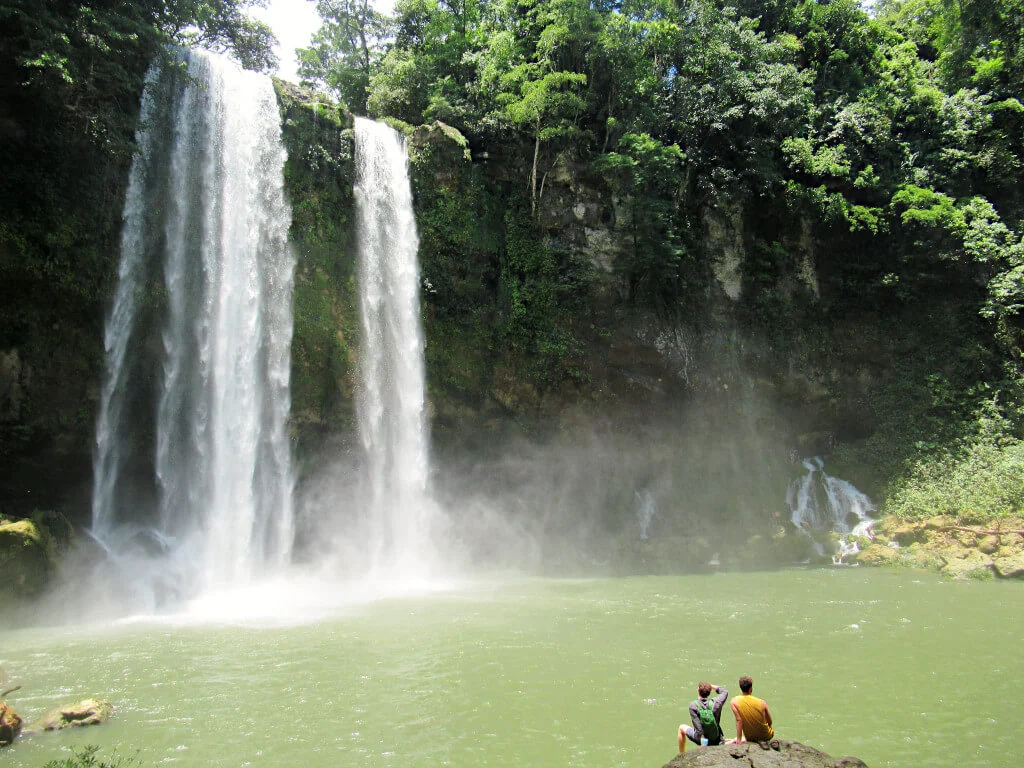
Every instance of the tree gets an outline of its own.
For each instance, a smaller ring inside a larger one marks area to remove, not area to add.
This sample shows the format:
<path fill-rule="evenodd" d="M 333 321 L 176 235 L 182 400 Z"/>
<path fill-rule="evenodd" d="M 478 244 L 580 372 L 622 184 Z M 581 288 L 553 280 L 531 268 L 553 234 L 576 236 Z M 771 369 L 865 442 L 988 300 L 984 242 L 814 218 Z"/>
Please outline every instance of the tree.
<path fill-rule="evenodd" d="M 575 90 L 575 86 L 586 84 L 586 76 L 580 73 L 547 70 L 546 62 L 522 63 L 502 78 L 502 84 L 505 89 L 496 99 L 504 106 L 504 116 L 515 125 L 524 127 L 531 131 L 534 144 L 530 178 L 531 202 L 531 214 L 535 216 L 538 197 L 537 181 L 541 144 L 558 138 L 565 139 L 580 135 L 580 130 L 572 119 L 581 112 L 586 103 Z"/>
<path fill-rule="evenodd" d="M 572 0 L 554 0 L 546 3 L 528 3 L 505 11 L 510 27 L 493 38 L 482 71 L 484 88 L 497 106 L 497 118 L 530 132 L 533 144 L 530 180 L 531 213 L 535 216 L 538 198 L 543 193 L 543 181 L 538 192 L 538 174 L 542 145 L 557 141 L 567 142 L 585 137 L 586 133 L 579 121 L 587 105 L 583 89 L 589 80 L 584 70 L 587 65 L 587 40 L 596 39 L 596 27 L 589 5 Z"/>
<path fill-rule="evenodd" d="M 376 10 L 370 0 L 320 0 L 317 7 L 324 24 L 314 36 L 311 47 L 299 50 L 299 75 L 305 85 L 324 84 L 355 112 L 362 114 L 366 112 L 370 81 L 379 66 L 390 31 L 388 20 Z"/>

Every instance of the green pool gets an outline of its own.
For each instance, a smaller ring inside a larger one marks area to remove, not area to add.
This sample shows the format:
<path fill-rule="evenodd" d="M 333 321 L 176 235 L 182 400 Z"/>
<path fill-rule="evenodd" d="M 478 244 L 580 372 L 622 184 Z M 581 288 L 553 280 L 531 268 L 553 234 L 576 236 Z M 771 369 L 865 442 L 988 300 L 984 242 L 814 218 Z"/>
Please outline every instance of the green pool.
<path fill-rule="evenodd" d="M 922 573 L 843 568 L 682 576 L 576 580 L 503 580 L 461 584 L 442 591 L 384 599 L 347 598 L 345 585 L 320 585 L 329 607 L 314 610 L 308 583 L 267 593 L 268 612 L 288 620 L 217 623 L 217 610 L 196 618 L 139 619 L 100 626 L 0 629 L 0 664 L 22 688 L 8 700 L 29 720 L 54 705 L 92 696 L 108 697 L 116 706 L 114 721 L 104 726 L 27 736 L 1 754 L 4 768 L 38 767 L 86 743 L 139 756 L 146 766 L 297 766 L 614 767 L 657 768 L 675 754 L 675 733 L 700 678 L 735 690 L 738 676 L 749 673 L 773 711 L 777 733 L 838 754 L 856 754 L 874 768 L 1018 765 L 1024 704 L 1016 689 L 1023 674 L 1024 587 L 1010 583 L 953 583 Z"/>

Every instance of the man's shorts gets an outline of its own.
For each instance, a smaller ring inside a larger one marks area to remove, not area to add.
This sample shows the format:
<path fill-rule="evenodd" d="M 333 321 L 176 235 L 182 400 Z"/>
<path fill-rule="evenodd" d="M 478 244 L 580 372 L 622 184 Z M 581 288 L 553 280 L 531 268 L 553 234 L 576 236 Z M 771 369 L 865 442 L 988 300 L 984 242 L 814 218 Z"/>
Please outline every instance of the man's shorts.
<path fill-rule="evenodd" d="M 695 744 L 700 745 L 700 736 L 698 736 L 696 730 L 691 726 L 684 726 L 684 732 L 687 737 L 691 742 Z"/>
<path fill-rule="evenodd" d="M 701 738 L 692 726 L 683 726 L 684 735 L 693 743 L 699 745 Z M 711 746 L 719 745 L 722 741 L 715 741 Z"/>

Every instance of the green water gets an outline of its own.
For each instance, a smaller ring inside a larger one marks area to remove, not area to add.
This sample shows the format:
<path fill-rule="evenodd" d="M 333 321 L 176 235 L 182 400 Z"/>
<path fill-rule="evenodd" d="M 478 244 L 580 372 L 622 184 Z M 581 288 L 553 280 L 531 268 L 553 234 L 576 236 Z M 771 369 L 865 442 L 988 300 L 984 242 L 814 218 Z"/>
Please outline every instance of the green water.
<path fill-rule="evenodd" d="M 850 568 L 694 576 L 488 583 L 426 597 L 384 600 L 355 605 L 314 623 L 269 627 L 134 623 L 102 628 L 0 630 L 0 664 L 23 688 L 9 700 L 29 720 L 51 706 L 95 695 L 115 703 L 115 719 L 103 726 L 28 736 L 0 754 L 3 767 L 41 766 L 73 747 L 91 743 L 139 756 L 146 766 L 497 766 L 659 767 L 676 753 L 675 734 L 700 678 L 735 689 L 738 676 L 752 674 L 756 692 L 769 702 L 779 736 L 809 743 L 834 754 L 855 754 L 872 766 L 994 766 L 1019 764 L 1024 704 L 1019 693 L 1024 592 L 1020 584 L 947 582 L 925 574 Z"/>

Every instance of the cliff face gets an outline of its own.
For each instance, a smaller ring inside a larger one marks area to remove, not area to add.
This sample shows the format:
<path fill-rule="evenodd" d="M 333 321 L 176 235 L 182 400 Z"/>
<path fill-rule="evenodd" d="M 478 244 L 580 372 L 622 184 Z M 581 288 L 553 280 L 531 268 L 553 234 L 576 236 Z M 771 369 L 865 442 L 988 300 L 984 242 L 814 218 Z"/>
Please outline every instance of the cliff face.
<path fill-rule="evenodd" d="M 875 492 L 885 480 L 885 464 L 861 461 L 867 453 L 890 459 L 878 429 L 908 413 L 904 405 L 920 395 L 921 371 L 971 366 L 961 340 L 977 318 L 964 296 L 938 289 L 921 302 L 897 301 L 866 292 L 858 282 L 858 243 L 797 212 L 772 211 L 767 200 L 744 200 L 702 212 L 695 247 L 679 254 L 674 300 L 660 300 L 648 250 L 661 245 L 638 237 L 638 205 L 586 165 L 563 159 L 542 178 L 534 212 L 529 187 L 528 153 L 510 145 L 498 151 L 473 150 L 458 132 L 438 122 L 410 131 L 411 167 L 419 228 L 430 414 L 437 454 L 453 461 L 491 461 L 515 443 L 564 441 L 596 447 L 586 460 L 616 479 L 608 509 L 630 507 L 632 488 L 657 485 L 665 496 L 688 496 L 694 519 L 713 507 L 736 520 L 765 515 L 765 487 L 782 499 L 791 455 L 812 455 L 843 445 L 851 479 Z M 128 154 L 110 155 L 101 176 L 111 181 L 89 210 L 96 227 L 65 247 L 67 261 L 89 258 L 86 279 L 100 287 L 64 302 L 60 281 L 50 294 L 38 279 L 23 293 L 10 293 L 0 345 L 0 454 L 8 468 L 0 492 L 0 511 L 18 516 L 36 507 L 58 507 L 80 521 L 87 519 L 96 402 L 102 363 L 102 319 L 117 270 L 118 230 Z M 298 253 L 292 383 L 292 426 L 301 459 L 311 458 L 329 441 L 352 436 L 359 329 L 352 224 L 353 141 L 350 115 L 286 84 L 277 83 L 288 159 L 285 184 L 293 209 L 292 241 Z M 9 239 L 0 256 L 15 258 Z"/>
<path fill-rule="evenodd" d="M 356 264 L 352 228 L 353 218 L 354 143 L 351 115 L 283 81 L 276 81 L 282 117 L 282 133 L 288 157 L 285 168 L 285 182 L 293 217 L 290 235 L 297 253 L 294 305 L 295 322 L 292 349 L 292 424 L 302 447 L 312 446 L 331 434 L 352 429 L 354 372 L 359 325 L 355 270 Z"/>
<path fill-rule="evenodd" d="M 700 405 L 734 412 L 763 427 L 770 422 L 780 449 L 814 453 L 829 431 L 861 439 L 872 431 L 864 398 L 877 386 L 889 359 L 882 328 L 885 318 L 870 312 L 848 315 L 842 327 L 833 327 L 822 298 L 813 225 L 805 221 L 767 277 L 758 273 L 766 261 L 743 206 L 704 212 L 702 242 L 683 301 L 668 306 L 636 301 L 628 264 L 638 259 L 630 200 L 619 198 L 582 166 L 559 165 L 546 177 L 535 220 L 531 222 L 524 199 L 522 157 L 473 157 L 454 131 L 438 124 L 417 129 L 412 140 L 428 323 L 428 357 L 433 400 L 441 428 L 466 416 L 492 420 L 532 418 L 549 425 L 562 419 L 654 418 Z"/>

